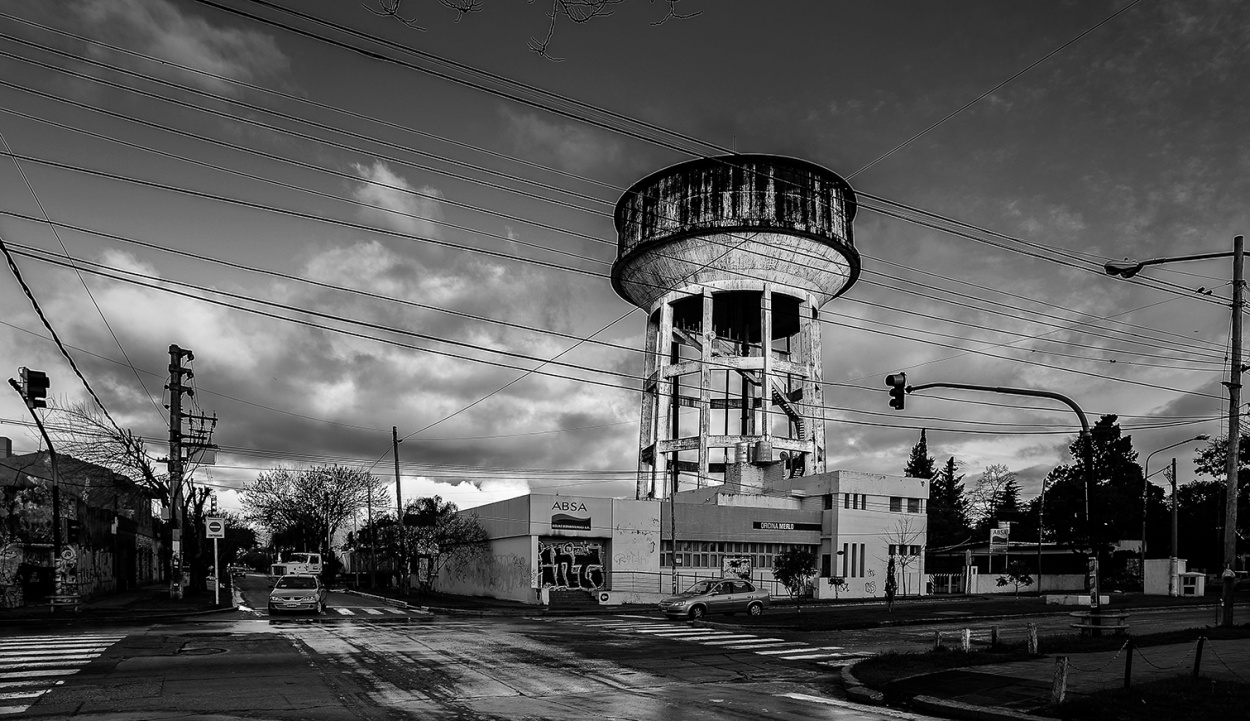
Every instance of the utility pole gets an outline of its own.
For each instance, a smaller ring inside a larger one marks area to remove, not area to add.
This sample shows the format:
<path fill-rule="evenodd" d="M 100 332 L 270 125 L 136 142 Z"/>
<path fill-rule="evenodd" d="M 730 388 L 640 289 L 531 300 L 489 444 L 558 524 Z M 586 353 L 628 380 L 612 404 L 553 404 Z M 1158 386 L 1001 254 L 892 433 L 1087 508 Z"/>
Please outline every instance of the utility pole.
<path fill-rule="evenodd" d="M 1169 564 L 1169 596 L 1174 597 L 1179 595 L 1178 582 L 1179 565 L 1178 560 L 1178 509 L 1176 471 L 1176 458 L 1174 457 L 1171 464 L 1171 475 L 1170 479 L 1171 489 L 1171 540 Z"/>
<path fill-rule="evenodd" d="M 406 593 L 408 576 L 407 571 L 406 536 L 406 530 L 404 526 L 404 516 L 399 465 L 399 441 L 397 433 L 397 426 L 393 426 L 392 432 L 394 465 L 394 472 L 397 502 L 397 529 L 399 533 L 399 559 L 397 565 L 397 573 L 399 577 L 399 588 L 402 593 Z"/>
<path fill-rule="evenodd" d="M 1225 502 L 1224 553 L 1224 569 L 1222 573 L 1222 609 L 1221 626 L 1232 627 L 1233 621 L 1236 558 L 1238 487 L 1239 474 L 1240 406 L 1241 377 L 1242 313 L 1244 286 L 1243 268 L 1244 248 L 1244 239 L 1241 234 L 1234 237 L 1233 264 L 1233 280 L 1230 377 L 1227 384 L 1229 396 L 1227 474 L 1227 486 Z"/>
<path fill-rule="evenodd" d="M 373 523 L 372 508 L 373 477 L 370 473 L 366 498 L 367 508 L 367 517 L 369 533 L 369 570 L 370 582 L 369 586 L 371 590 L 375 588 L 376 569 L 375 562 L 376 547 L 375 540 L 375 531 Z"/>
<path fill-rule="evenodd" d="M 1229 392 L 1228 425 L 1228 445 L 1226 457 L 1227 488 L 1225 497 L 1224 554 L 1224 567 L 1221 577 L 1222 581 L 1221 626 L 1233 626 L 1233 607 L 1236 566 L 1237 515 L 1239 463 L 1241 374 L 1246 370 L 1241 364 L 1242 324 L 1242 312 L 1244 289 L 1243 261 L 1244 257 L 1244 236 L 1238 234 L 1234 239 L 1234 251 L 1140 260 L 1110 261 L 1103 266 L 1108 275 L 1131 278 L 1148 265 L 1229 257 L 1233 257 L 1233 280 L 1230 368 L 1228 381 L 1224 383 Z"/>
<path fill-rule="evenodd" d="M 182 365 L 184 357 L 187 361 L 195 360 L 192 351 L 182 349 L 174 343 L 169 346 L 170 360 L 170 382 L 166 388 L 170 391 L 169 450 L 167 461 L 170 491 L 171 556 L 170 599 L 181 599 L 183 594 L 182 559 L 182 531 L 184 526 L 182 492 L 182 484 L 184 469 L 182 453 L 182 395 L 191 391 L 183 383 L 184 375 L 189 381 L 194 372 Z"/>

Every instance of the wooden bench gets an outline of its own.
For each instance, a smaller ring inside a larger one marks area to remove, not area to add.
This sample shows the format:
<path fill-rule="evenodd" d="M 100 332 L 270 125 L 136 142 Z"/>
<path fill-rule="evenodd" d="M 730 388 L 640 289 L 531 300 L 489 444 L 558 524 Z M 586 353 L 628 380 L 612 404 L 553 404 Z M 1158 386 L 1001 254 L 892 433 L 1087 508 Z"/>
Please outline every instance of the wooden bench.
<path fill-rule="evenodd" d="M 1106 612 L 1096 613 L 1089 611 L 1078 611 L 1068 614 L 1072 617 L 1076 618 L 1079 622 L 1069 623 L 1070 627 L 1080 629 L 1081 633 L 1097 631 L 1109 631 L 1116 634 L 1124 634 L 1129 628 L 1127 622 L 1128 614 L 1121 612 Z"/>

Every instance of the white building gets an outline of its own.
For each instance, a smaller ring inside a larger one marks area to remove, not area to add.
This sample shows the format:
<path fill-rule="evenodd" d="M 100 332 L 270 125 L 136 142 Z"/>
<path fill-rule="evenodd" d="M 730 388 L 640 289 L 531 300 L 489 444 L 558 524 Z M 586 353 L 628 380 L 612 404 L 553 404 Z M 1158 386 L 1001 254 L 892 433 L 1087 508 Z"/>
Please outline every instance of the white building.
<path fill-rule="evenodd" d="M 464 511 L 478 516 L 490 539 L 490 562 L 445 568 L 435 586 L 437 591 L 543 603 L 555 589 L 590 591 L 600 603 L 649 603 L 701 578 L 738 574 L 782 597 L 787 593 L 772 577 L 774 557 L 790 546 L 809 547 L 817 556 L 818 576 L 812 584 L 816 598 L 883 598 L 889 557 L 893 551 L 899 595 L 925 594 L 923 561 L 927 522 L 928 480 L 837 470 L 805 477 L 780 478 L 780 464 L 735 463 L 725 484 L 677 493 L 672 500 L 627 500 L 581 496 L 531 494 Z"/>

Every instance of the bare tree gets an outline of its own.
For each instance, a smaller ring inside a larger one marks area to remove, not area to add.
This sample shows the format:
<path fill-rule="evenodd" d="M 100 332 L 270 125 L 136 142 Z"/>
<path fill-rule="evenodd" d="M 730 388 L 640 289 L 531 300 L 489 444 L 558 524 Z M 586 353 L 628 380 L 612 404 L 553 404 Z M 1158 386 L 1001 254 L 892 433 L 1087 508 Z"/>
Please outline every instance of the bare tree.
<path fill-rule="evenodd" d="M 557 24 L 563 20 L 575 24 L 583 24 L 595 19 L 612 15 L 615 7 L 622 4 L 626 0 L 550 0 L 550 8 L 544 13 L 548 20 L 545 32 L 541 38 L 531 37 L 528 44 L 530 49 L 543 58 L 557 62 L 564 60 L 553 56 L 548 53 Z M 418 23 L 416 13 L 411 13 L 406 18 L 402 8 L 404 0 L 371 0 L 376 6 L 369 4 L 363 5 L 375 15 L 392 18 L 411 28 L 424 31 L 425 27 Z M 439 4 L 455 13 L 455 22 L 459 22 L 469 14 L 482 11 L 484 0 L 437 0 Z M 683 13 L 678 10 L 680 0 L 664 0 L 666 14 L 658 20 L 651 22 L 653 26 L 663 24 L 670 20 L 685 20 L 701 15 L 702 11 Z"/>
<path fill-rule="evenodd" d="M 158 460 L 149 455 L 144 439 L 118 427 L 95 405 L 77 404 L 58 406 L 54 402 L 49 404 L 50 421 L 47 425 L 49 433 L 55 440 L 59 453 L 102 467 L 128 477 L 153 494 L 167 508 L 171 498 L 168 474 L 157 471 Z"/>
<path fill-rule="evenodd" d="M 1013 508 L 1019 503 L 1019 486 L 1015 473 L 1008 470 L 1006 465 L 996 464 L 985 467 L 970 495 L 969 502 L 969 516 L 974 527 L 983 530 L 992 523 L 1000 511 L 1009 506 Z"/>
<path fill-rule="evenodd" d="M 896 564 L 897 570 L 903 579 L 902 590 L 903 595 L 908 595 L 908 569 L 914 565 L 918 565 L 923 556 L 923 550 L 921 542 L 924 538 L 924 529 L 920 527 L 910 518 L 902 518 L 897 521 L 894 528 L 880 538 L 893 550 L 889 555 Z"/>

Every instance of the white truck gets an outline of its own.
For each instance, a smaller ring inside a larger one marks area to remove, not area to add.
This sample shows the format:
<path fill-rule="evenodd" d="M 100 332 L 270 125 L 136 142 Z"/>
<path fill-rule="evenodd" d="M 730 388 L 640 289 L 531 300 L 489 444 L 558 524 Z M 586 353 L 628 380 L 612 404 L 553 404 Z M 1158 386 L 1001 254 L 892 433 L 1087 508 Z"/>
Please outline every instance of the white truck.
<path fill-rule="evenodd" d="M 279 555 L 279 562 L 271 565 L 270 570 L 270 576 L 275 577 L 294 574 L 309 575 L 320 575 L 323 569 L 321 553 L 298 552 L 289 554 L 289 558 L 285 562 Z"/>

